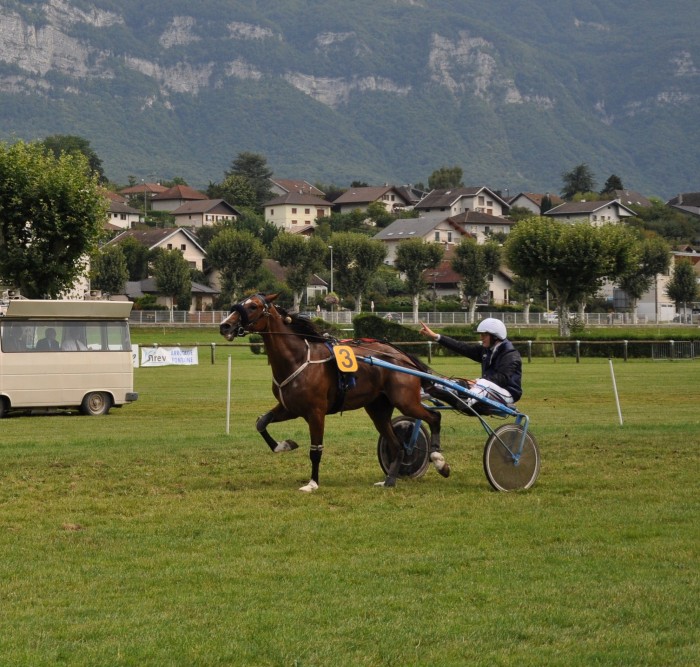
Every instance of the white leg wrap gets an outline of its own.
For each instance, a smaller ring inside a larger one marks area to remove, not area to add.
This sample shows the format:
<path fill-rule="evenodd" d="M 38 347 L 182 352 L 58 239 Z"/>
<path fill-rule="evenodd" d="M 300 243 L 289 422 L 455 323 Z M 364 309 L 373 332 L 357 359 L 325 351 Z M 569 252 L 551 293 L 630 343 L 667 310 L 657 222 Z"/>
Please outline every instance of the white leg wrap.
<path fill-rule="evenodd" d="M 318 485 L 314 480 L 310 480 L 307 484 L 299 488 L 299 491 L 310 493 L 318 489 Z"/>

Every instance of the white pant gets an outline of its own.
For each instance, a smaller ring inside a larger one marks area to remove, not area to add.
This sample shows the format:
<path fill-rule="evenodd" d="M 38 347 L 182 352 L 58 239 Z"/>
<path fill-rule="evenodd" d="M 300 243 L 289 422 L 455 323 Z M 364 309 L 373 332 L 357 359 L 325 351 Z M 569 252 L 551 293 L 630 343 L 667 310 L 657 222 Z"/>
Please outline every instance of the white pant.
<path fill-rule="evenodd" d="M 504 403 L 506 405 L 512 405 L 514 402 L 513 398 L 509 391 L 492 382 L 482 378 L 480 378 L 470 383 L 469 390 L 477 396 Z M 471 398 L 468 402 L 469 406 L 479 402 L 475 399 Z"/>

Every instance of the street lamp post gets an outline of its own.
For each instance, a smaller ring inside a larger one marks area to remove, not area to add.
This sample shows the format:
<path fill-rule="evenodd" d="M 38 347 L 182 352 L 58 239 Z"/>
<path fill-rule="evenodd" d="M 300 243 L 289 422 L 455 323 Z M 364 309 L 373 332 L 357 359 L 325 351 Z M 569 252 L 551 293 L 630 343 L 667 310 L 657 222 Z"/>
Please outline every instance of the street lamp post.
<path fill-rule="evenodd" d="M 334 272 L 333 267 L 333 247 L 334 246 L 330 245 L 328 247 L 330 251 L 330 290 L 332 294 L 334 291 L 334 287 L 333 276 Z"/>
<path fill-rule="evenodd" d="M 146 196 L 147 198 L 146 192 L 146 188 L 145 179 L 142 179 L 143 188 L 144 212 L 144 219 L 143 221 L 145 225 L 146 221 L 146 211 L 147 203 Z"/>

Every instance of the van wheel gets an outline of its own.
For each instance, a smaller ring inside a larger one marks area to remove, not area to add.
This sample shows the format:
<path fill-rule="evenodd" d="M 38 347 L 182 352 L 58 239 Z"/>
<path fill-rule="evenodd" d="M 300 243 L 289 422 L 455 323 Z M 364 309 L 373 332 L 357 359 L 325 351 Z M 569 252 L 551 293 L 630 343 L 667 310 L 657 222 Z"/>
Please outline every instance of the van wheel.
<path fill-rule="evenodd" d="M 0 397 L 0 419 L 1 419 L 6 416 L 8 409 L 8 400 L 4 397 Z"/>
<path fill-rule="evenodd" d="M 80 409 L 83 414 L 91 416 L 95 416 L 104 415 L 108 413 L 112 405 L 111 396 L 105 392 L 91 392 L 84 397 Z"/>

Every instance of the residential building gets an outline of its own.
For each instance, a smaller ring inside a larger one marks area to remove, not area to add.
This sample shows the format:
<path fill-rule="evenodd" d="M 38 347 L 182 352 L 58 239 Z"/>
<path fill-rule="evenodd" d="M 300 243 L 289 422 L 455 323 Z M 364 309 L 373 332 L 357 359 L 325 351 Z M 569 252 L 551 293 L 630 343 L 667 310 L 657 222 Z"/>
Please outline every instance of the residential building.
<path fill-rule="evenodd" d="M 124 231 L 110 241 L 105 245 L 118 244 L 129 238 L 133 238 L 150 250 L 158 248 L 166 250 L 179 250 L 192 268 L 203 271 L 203 263 L 206 253 L 192 232 L 185 228 L 151 228 L 140 230 L 133 229 Z"/>
<path fill-rule="evenodd" d="M 277 196 L 281 196 L 295 192 L 299 194 L 309 194 L 321 198 L 325 196 L 324 192 L 304 180 L 285 179 L 271 178 L 271 192 Z"/>
<path fill-rule="evenodd" d="M 110 197 L 109 202 L 108 216 L 106 221 L 108 225 L 111 225 L 110 229 L 116 228 L 123 229 L 130 229 L 141 220 L 141 211 L 133 208 L 121 202 Z"/>
<path fill-rule="evenodd" d="M 463 236 L 467 233 L 461 225 L 449 218 L 439 219 L 427 217 L 398 219 L 376 234 L 373 238 L 380 241 L 384 242 L 387 248 L 386 264 L 394 266 L 399 242 L 409 239 L 417 238 L 427 242 L 443 243 L 446 249 L 460 242 Z"/>
<path fill-rule="evenodd" d="M 267 202 L 264 206 L 264 216 L 266 221 L 274 224 L 280 228 L 293 233 L 308 232 L 308 227 L 315 227 L 319 218 L 330 217 L 332 203 L 313 195 L 290 192 Z"/>
<path fill-rule="evenodd" d="M 617 200 L 602 200 L 596 201 L 566 202 L 548 211 L 543 215 L 565 222 L 588 222 L 596 226 L 600 226 L 609 223 L 618 223 L 626 218 L 636 216 L 635 212 Z"/>
<path fill-rule="evenodd" d="M 405 209 L 409 204 L 406 193 L 402 193 L 399 189 L 393 186 L 386 185 L 377 187 L 363 187 L 351 188 L 335 199 L 333 203 L 334 210 L 340 213 L 349 213 L 355 210 L 366 211 L 369 205 L 376 202 L 381 203 L 389 213 L 393 213 L 399 210 Z"/>
<path fill-rule="evenodd" d="M 652 206 L 652 202 L 646 197 L 635 191 L 629 190 L 614 190 L 612 193 L 612 197 L 618 200 L 626 206 L 634 206 L 647 208 Z"/>
<path fill-rule="evenodd" d="M 184 227 L 200 228 L 206 226 L 210 226 L 215 224 L 235 221 L 240 216 L 240 212 L 235 208 L 222 199 L 205 199 L 203 200 L 195 200 L 189 201 L 172 211 L 177 226 Z"/>
<path fill-rule="evenodd" d="M 522 192 L 508 201 L 510 208 L 517 207 L 527 209 L 537 216 L 543 215 L 543 202 L 549 201 L 550 205 L 545 209 L 548 210 L 565 202 L 563 199 L 557 195 L 546 193 L 540 193 Z"/>
<path fill-rule="evenodd" d="M 508 234 L 511 230 L 515 223 L 508 219 L 476 211 L 467 211 L 451 217 L 447 220 L 462 227 L 464 231 L 476 238 L 478 243 L 482 244 L 494 234 Z"/>
<path fill-rule="evenodd" d="M 479 212 L 498 217 L 505 216 L 510 208 L 509 204 L 494 192 L 486 187 L 461 187 L 457 188 L 433 190 L 413 207 L 423 215 L 451 217 L 469 211 Z"/>
<path fill-rule="evenodd" d="M 208 200 L 206 195 L 186 185 L 177 185 L 162 192 L 155 194 L 151 199 L 151 207 L 153 211 L 165 211 L 172 212 L 188 202 L 198 200 Z"/>
<path fill-rule="evenodd" d="M 154 278 L 147 278 L 139 281 L 128 281 L 125 287 L 125 293 L 129 300 L 134 300 L 150 294 L 156 296 L 156 304 L 168 307 L 170 307 L 170 297 L 161 295 L 158 289 Z M 191 295 L 192 299 L 189 312 L 212 310 L 214 309 L 215 302 L 221 292 L 214 288 L 194 282 L 191 282 Z"/>
<path fill-rule="evenodd" d="M 694 192 L 690 193 L 682 193 L 667 202 L 667 205 L 683 213 L 695 216 L 700 216 L 700 192 Z"/>

